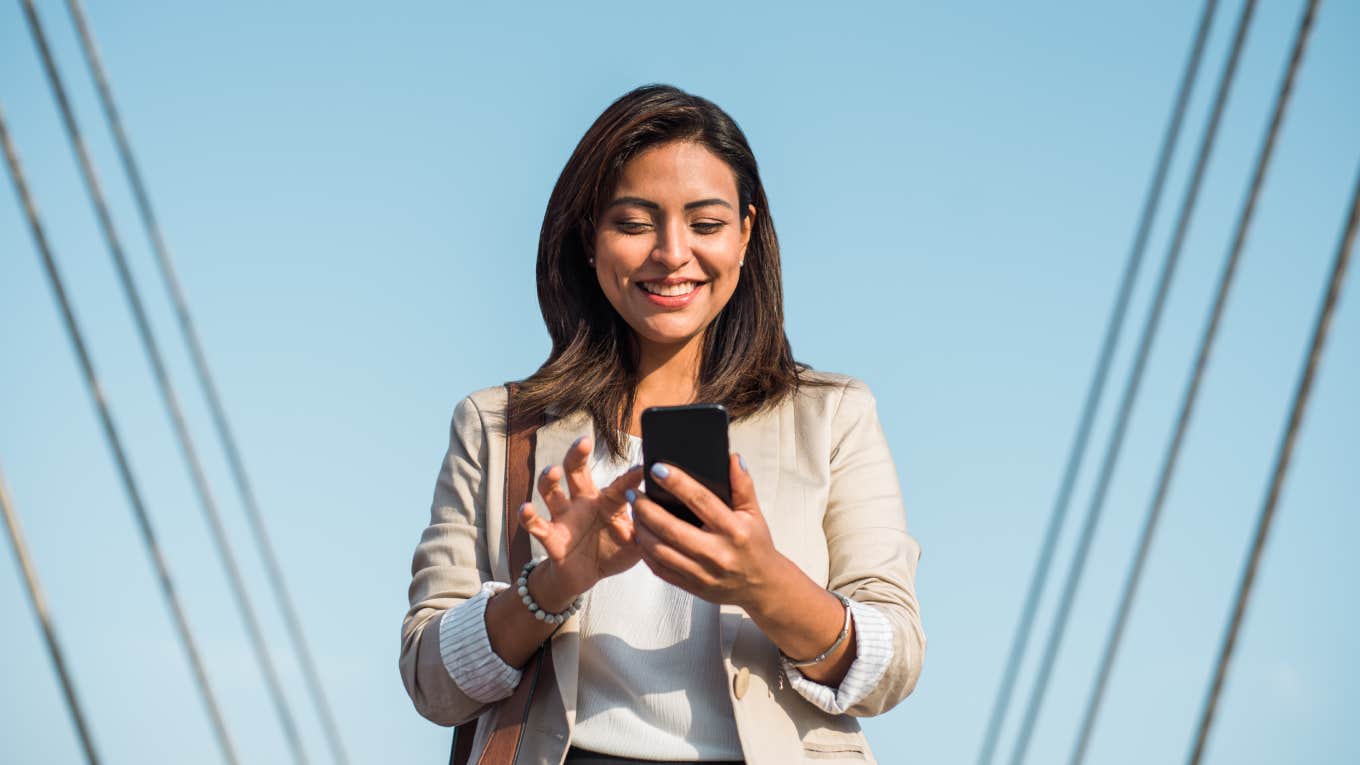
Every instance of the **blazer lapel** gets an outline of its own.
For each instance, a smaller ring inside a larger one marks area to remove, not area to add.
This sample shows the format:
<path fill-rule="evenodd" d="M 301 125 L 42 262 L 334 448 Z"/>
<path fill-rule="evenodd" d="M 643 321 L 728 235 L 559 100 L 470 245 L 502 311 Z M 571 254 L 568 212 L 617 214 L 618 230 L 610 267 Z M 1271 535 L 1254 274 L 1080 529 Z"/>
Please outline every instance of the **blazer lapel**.
<path fill-rule="evenodd" d="M 772 515 L 777 506 L 780 472 L 780 420 L 782 406 L 773 411 L 768 411 L 729 426 L 729 449 L 741 455 L 754 482 L 758 502 L 769 524 L 773 526 L 778 522 Z M 720 628 L 723 657 L 729 660 L 739 631 L 746 620 L 744 610 L 737 606 L 728 604 L 720 607 Z"/>

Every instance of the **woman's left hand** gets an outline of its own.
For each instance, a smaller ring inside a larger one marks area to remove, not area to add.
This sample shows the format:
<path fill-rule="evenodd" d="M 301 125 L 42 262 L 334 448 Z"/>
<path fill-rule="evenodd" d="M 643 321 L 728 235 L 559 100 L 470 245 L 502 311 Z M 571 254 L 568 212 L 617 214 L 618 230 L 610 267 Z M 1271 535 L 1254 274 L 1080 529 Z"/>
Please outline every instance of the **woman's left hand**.
<path fill-rule="evenodd" d="M 753 482 L 738 455 L 731 454 L 729 468 L 732 497 L 731 508 L 699 482 L 674 465 L 658 463 L 647 477 L 687 505 L 704 524 L 701 529 L 675 516 L 639 492 L 632 501 L 635 536 L 643 561 L 659 578 L 709 602 L 741 605 L 748 610 L 779 584 L 780 573 L 787 561 L 776 549 L 756 498 Z"/>

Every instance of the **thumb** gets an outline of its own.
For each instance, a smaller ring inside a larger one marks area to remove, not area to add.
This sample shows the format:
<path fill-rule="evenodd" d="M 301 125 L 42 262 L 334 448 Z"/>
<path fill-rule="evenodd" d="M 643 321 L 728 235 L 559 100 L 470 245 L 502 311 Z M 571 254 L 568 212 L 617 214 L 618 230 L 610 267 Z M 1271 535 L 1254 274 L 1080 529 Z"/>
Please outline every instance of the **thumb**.
<path fill-rule="evenodd" d="M 736 511 L 762 515 L 757 498 L 753 480 L 744 461 L 740 455 L 734 452 L 729 457 L 729 479 L 732 495 L 732 509 Z"/>

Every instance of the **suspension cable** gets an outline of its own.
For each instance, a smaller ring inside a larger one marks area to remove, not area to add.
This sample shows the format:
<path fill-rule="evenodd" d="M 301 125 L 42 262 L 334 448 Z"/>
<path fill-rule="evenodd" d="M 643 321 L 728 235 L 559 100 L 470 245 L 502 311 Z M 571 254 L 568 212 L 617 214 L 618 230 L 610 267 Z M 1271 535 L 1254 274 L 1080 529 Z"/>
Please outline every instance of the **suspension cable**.
<path fill-rule="evenodd" d="M 1133 364 L 1117 412 L 1115 422 L 1068 573 L 1011 759 L 1012 765 L 1019 765 L 1024 760 L 1057 656 L 1107 493 L 1119 456 L 1147 363 L 1154 343 L 1169 290 L 1174 278 L 1179 257 L 1194 210 L 1203 178 L 1214 147 L 1217 132 L 1235 76 L 1255 7 L 1255 0 L 1246 0 L 1242 8 L 1226 64 L 1222 73 L 1210 114 L 1157 285 L 1153 302 L 1143 328 Z"/>
<path fill-rule="evenodd" d="M 19 519 L 8 491 L 2 470 L 0 470 L 0 510 L 4 516 L 9 538 L 13 547 L 33 608 L 61 686 L 68 710 L 78 734 L 86 760 L 91 765 L 96 765 L 99 761 L 87 723 L 66 665 L 63 652 L 50 619 L 47 603 L 25 541 Z M 0 116 L 0 131 L 4 131 L 2 114 Z M 6 134 L 6 147 L 8 151 L 8 140 Z"/>
<path fill-rule="evenodd" d="M 101 106 L 116 143 L 125 174 L 131 186 L 138 211 L 176 315 L 180 329 L 210 411 L 218 437 L 228 461 L 256 544 L 269 575 L 269 581 L 302 668 L 309 692 L 325 730 L 334 760 L 343 764 L 349 762 L 341 735 L 303 631 L 297 609 L 287 587 L 283 571 L 266 530 L 263 517 L 191 315 L 187 299 L 177 276 L 172 259 L 113 95 L 112 88 L 80 0 L 67 0 L 68 11 L 79 34 L 86 63 L 96 84 Z"/>
<path fill-rule="evenodd" d="M 1178 90 L 1174 106 L 1163 137 L 1154 174 L 1146 193 L 1134 239 L 1126 262 L 1114 307 L 1110 316 L 1094 373 L 1086 397 L 1055 502 L 1051 512 L 1040 553 L 1021 612 L 1004 673 L 991 713 L 978 758 L 978 765 L 990 765 L 1011 700 L 1016 679 L 1027 648 L 1040 598 L 1044 590 L 1059 536 L 1064 525 L 1074 485 L 1081 466 L 1117 344 L 1122 331 L 1128 306 L 1164 188 L 1171 160 L 1174 155 L 1188 103 L 1196 81 L 1205 44 L 1215 12 L 1217 0 L 1206 0 Z"/>
<path fill-rule="evenodd" d="M 232 765 L 238 762 L 230 736 L 211 688 L 209 680 L 152 525 L 120 436 L 116 428 L 67 294 L 3 117 L 0 112 L 0 138 L 3 142 L 10 174 L 25 210 L 30 230 L 43 261 L 48 281 L 61 312 L 69 341 L 81 366 L 87 386 L 99 416 L 105 440 L 113 454 L 125 492 L 132 507 L 140 534 L 156 571 L 158 582 L 172 616 L 224 759 Z"/>
<path fill-rule="evenodd" d="M 22 0 L 30 31 L 39 50 L 50 87 L 57 102 L 72 148 L 78 159 L 86 186 L 108 248 L 117 270 L 124 295 L 132 312 L 143 349 L 150 364 L 209 527 L 240 615 L 244 623 L 279 720 L 296 762 L 307 762 L 298 731 L 285 697 L 219 513 L 177 397 L 155 338 L 97 177 L 61 80 L 32 0 Z"/>
<path fill-rule="evenodd" d="M 1230 619 L 1219 651 L 1211 684 L 1203 706 L 1192 752 L 1187 761 L 1192 765 L 1198 765 L 1205 749 L 1219 699 L 1240 630 L 1291 458 L 1296 439 L 1307 405 L 1335 307 L 1338 301 L 1360 218 L 1360 174 L 1358 172 L 1350 203 L 1349 216 L 1335 255 L 1327 286 L 1316 318 L 1308 351 L 1292 401 L 1287 427 L 1281 437 L 1270 482 L 1261 510 L 1249 554 L 1239 582 Z"/>
<path fill-rule="evenodd" d="M 1227 301 L 1247 234 L 1307 44 L 1319 0 L 1308 0 L 1295 39 L 1284 77 L 1281 82 L 1263 144 L 1259 151 L 1248 193 L 1237 221 L 1231 246 L 1222 269 L 1214 302 L 1200 341 L 1194 366 L 1183 395 L 1174 431 L 1164 457 L 1155 492 L 1147 512 L 1134 557 L 1130 566 L 1088 702 L 1069 763 L 1076 765 L 1083 762 L 1104 695 L 1112 667 L 1116 658 L 1144 567 L 1175 469 L 1182 443 L 1192 417 L 1199 390 Z"/>

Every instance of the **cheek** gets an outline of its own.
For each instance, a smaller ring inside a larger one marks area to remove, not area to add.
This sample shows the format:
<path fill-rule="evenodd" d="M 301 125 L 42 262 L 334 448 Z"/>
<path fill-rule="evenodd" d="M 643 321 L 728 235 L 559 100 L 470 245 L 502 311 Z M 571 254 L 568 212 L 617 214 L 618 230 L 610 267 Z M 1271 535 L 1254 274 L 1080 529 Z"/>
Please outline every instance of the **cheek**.
<path fill-rule="evenodd" d="M 617 311 L 623 311 L 628 290 L 631 289 L 628 281 L 648 255 L 644 248 L 640 248 L 628 242 L 606 241 L 597 243 L 594 271 L 597 281 L 606 298 Z"/>
<path fill-rule="evenodd" d="M 640 238 L 610 238 L 597 240 L 595 252 L 596 264 L 603 278 L 607 278 L 612 274 L 631 274 L 646 260 L 650 251 L 649 245 Z"/>
<path fill-rule="evenodd" d="M 710 265 L 709 272 L 722 293 L 729 294 L 733 291 L 738 280 L 744 277 L 744 269 L 741 264 L 742 255 L 739 239 L 735 242 L 724 242 L 721 248 L 711 251 L 708 260 Z"/>
<path fill-rule="evenodd" d="M 722 280 L 718 290 L 715 290 L 714 298 L 719 311 L 729 302 L 735 292 L 740 276 L 739 272 L 735 271 L 726 279 Z"/>

